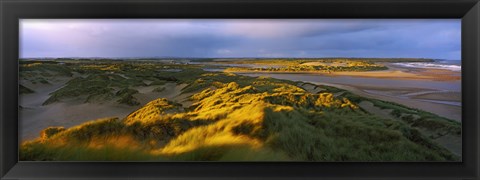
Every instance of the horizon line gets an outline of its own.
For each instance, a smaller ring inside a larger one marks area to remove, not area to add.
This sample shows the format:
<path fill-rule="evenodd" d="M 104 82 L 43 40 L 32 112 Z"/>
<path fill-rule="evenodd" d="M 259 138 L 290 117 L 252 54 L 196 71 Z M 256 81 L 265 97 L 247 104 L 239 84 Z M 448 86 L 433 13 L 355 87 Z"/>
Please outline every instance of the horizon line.
<path fill-rule="evenodd" d="M 460 59 L 444 59 L 436 58 L 414 57 L 192 57 L 170 56 L 155 56 L 137 57 L 132 56 L 128 57 L 22 57 L 18 59 L 60 59 L 64 58 L 73 59 L 139 59 L 143 58 L 158 59 L 170 58 L 175 59 L 246 59 L 250 58 L 261 59 L 317 59 L 338 58 L 361 59 L 420 59 L 443 60 L 462 60 Z"/>

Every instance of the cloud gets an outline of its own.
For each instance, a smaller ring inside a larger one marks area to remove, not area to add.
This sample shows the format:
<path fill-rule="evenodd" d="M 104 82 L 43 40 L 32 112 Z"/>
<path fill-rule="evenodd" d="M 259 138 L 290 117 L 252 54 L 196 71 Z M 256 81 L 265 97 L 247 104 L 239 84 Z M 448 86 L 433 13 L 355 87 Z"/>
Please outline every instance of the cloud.
<path fill-rule="evenodd" d="M 217 52 L 217 54 L 223 55 L 227 54 L 231 54 L 233 52 L 231 50 L 227 49 L 218 49 Z"/>
<path fill-rule="evenodd" d="M 320 57 L 328 56 L 342 57 L 420 57 L 446 59 L 460 59 L 461 35 L 460 20 L 422 19 L 409 20 L 347 19 L 326 20 L 322 19 L 301 20 L 235 19 L 117 19 L 97 19 L 93 20 L 83 19 L 74 20 L 22 19 L 20 25 L 21 57 L 123 57 L 156 56 L 207 57 Z"/>
<path fill-rule="evenodd" d="M 377 27 L 375 24 L 369 23 L 365 23 L 349 20 L 273 20 L 261 19 L 259 20 L 233 20 L 226 23 L 224 33 L 227 34 L 238 35 L 250 38 L 283 38 L 302 37 L 306 37 L 322 35 L 326 35 L 334 33 L 344 33 L 360 31 Z"/>

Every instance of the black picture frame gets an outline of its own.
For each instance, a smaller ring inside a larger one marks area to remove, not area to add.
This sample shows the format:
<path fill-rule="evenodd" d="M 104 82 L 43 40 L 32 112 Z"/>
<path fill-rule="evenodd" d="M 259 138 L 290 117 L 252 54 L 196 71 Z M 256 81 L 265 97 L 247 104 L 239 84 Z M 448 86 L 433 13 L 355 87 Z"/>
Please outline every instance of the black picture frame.
<path fill-rule="evenodd" d="M 480 155 L 479 131 L 480 127 L 479 117 L 480 88 L 479 84 L 480 56 L 480 4 L 478 0 L 301 0 L 297 1 L 265 0 L 154 0 L 96 0 L 1 0 L 0 5 L 1 32 L 0 89 L 0 179 L 110 179 L 272 179 L 436 179 L 479 179 Z M 306 162 L 164 162 L 18 162 L 18 90 L 19 22 L 20 18 L 462 18 L 462 75 L 463 157 L 462 162 L 377 163 L 341 162 L 336 163 Z"/>

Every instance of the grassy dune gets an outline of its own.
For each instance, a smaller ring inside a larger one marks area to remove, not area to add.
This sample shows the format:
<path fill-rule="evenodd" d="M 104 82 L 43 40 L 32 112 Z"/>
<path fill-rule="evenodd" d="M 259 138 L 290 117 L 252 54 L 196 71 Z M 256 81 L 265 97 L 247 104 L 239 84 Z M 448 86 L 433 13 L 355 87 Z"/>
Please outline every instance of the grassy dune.
<path fill-rule="evenodd" d="M 326 86 L 319 87 L 321 91 L 317 93 L 309 93 L 297 82 L 260 77 L 256 78 L 236 75 L 231 73 L 207 72 L 186 66 L 179 72 L 168 72 L 158 71 L 159 65 L 118 65 L 112 66 L 108 65 L 81 67 L 77 65 L 69 68 L 87 76 L 75 78 L 51 95 L 55 100 L 61 100 L 71 96 L 86 96 L 86 99 L 110 98 L 119 98 L 118 103 L 132 103 L 132 94 L 139 93 L 131 87 L 149 85 L 140 80 L 148 79 L 153 84 L 161 84 L 167 81 L 189 84 L 182 90 L 182 94 L 191 94 L 190 99 L 193 103 L 189 108 L 165 98 L 160 98 L 150 102 L 122 119 L 110 118 L 95 120 L 71 128 L 51 127 L 43 130 L 39 138 L 23 143 L 20 148 L 20 160 L 56 160 L 60 161 L 77 160 L 97 160 L 198 161 L 370 161 L 455 161 L 459 158 L 432 140 L 420 127 L 442 124 L 431 128 L 432 132 L 444 133 L 446 131 L 456 133 L 460 125 L 450 123 L 431 114 L 417 110 L 409 112 L 425 119 L 415 118 L 399 121 L 382 118 L 364 111 L 357 104 L 364 99 L 340 89 Z M 400 117 L 407 117 L 409 109 L 396 104 L 382 104 L 400 110 Z M 386 102 L 370 100 L 378 104 Z"/>
<path fill-rule="evenodd" d="M 196 60 L 200 62 L 206 62 L 220 64 L 235 64 L 239 65 L 244 64 L 254 64 L 268 67 L 244 67 L 240 66 L 236 67 L 228 67 L 224 70 L 227 72 L 270 72 L 293 73 L 320 73 L 343 72 L 356 72 L 377 71 L 388 70 L 388 67 L 381 63 L 398 62 L 432 62 L 432 59 L 410 58 L 270 58 L 272 59 L 264 58 L 257 59 L 255 58 L 247 58 L 231 59 L 225 58 L 227 59 L 210 59 Z"/>
<path fill-rule="evenodd" d="M 224 70 L 227 72 L 249 72 L 253 71 L 258 72 L 353 72 L 372 71 L 387 70 L 388 68 L 386 66 L 367 61 L 355 61 L 335 60 L 331 60 L 327 61 L 323 60 L 324 61 L 296 61 L 285 63 L 271 63 L 277 65 L 285 65 L 281 67 L 266 67 L 258 68 L 236 67 L 231 67 Z M 266 62 L 260 61 L 254 63 L 266 64 Z"/>

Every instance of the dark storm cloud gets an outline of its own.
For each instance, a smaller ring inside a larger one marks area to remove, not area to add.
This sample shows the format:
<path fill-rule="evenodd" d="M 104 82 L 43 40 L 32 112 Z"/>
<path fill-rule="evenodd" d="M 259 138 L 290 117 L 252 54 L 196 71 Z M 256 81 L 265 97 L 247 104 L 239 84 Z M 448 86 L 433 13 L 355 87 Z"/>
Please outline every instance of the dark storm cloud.
<path fill-rule="evenodd" d="M 199 57 L 417 57 L 447 59 L 460 59 L 460 20 L 422 20 L 21 20 L 21 57 L 134 57 L 157 56 Z"/>

